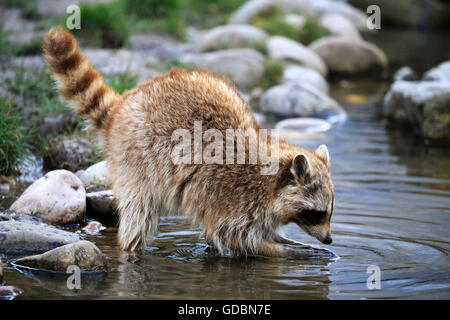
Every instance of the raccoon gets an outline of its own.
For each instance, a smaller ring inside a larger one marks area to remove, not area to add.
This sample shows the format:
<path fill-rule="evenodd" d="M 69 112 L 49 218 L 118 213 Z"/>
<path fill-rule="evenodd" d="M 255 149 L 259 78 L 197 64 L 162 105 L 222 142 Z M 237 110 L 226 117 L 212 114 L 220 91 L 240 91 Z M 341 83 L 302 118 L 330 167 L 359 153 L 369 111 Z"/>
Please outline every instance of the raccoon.
<path fill-rule="evenodd" d="M 102 77 L 92 66 L 89 59 L 82 56 L 75 38 L 61 27 L 50 29 L 43 42 L 43 50 L 53 78 L 64 99 L 72 106 L 77 115 L 87 118 L 96 132 L 103 138 L 104 156 L 111 176 L 119 214 L 118 240 L 121 250 L 132 251 L 143 248 L 147 243 L 147 239 L 156 236 L 160 216 L 166 214 L 179 214 L 191 217 L 194 224 L 202 226 L 205 239 L 214 246 L 221 255 L 255 255 L 295 258 L 317 253 L 321 250 L 285 238 L 282 233 L 282 226 L 294 222 L 307 233 L 325 244 L 332 243 L 330 221 L 334 206 L 334 188 L 330 175 L 328 150 L 323 144 L 315 150 L 307 150 L 279 139 L 277 156 L 278 170 L 272 175 L 260 175 L 261 163 L 229 164 L 173 164 L 171 153 L 176 143 L 172 138 L 173 132 L 180 128 L 193 132 L 194 123 L 200 121 L 204 131 L 212 128 L 224 132 L 228 129 L 244 129 L 251 133 L 249 139 L 259 139 L 260 126 L 233 84 L 226 79 L 202 70 L 174 70 L 162 75 L 157 75 L 121 95 L 106 85 Z M 250 144 L 246 141 L 237 146 L 247 150 Z M 269 149 L 273 140 L 270 135 L 266 142 Z"/>

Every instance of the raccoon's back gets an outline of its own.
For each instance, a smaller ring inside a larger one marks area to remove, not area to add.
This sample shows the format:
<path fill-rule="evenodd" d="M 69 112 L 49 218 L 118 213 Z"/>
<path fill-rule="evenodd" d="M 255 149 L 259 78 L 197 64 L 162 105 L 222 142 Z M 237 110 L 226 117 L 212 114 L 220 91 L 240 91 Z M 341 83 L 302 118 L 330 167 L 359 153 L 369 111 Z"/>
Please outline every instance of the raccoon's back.
<path fill-rule="evenodd" d="M 139 118 L 145 116 L 146 126 L 153 126 L 152 133 L 161 136 L 171 135 L 175 129 L 186 129 L 192 132 L 195 121 L 201 121 L 204 129 L 217 129 L 222 131 L 228 129 L 241 129 L 254 128 L 258 126 L 251 113 L 247 104 L 241 97 L 237 89 L 227 80 L 221 77 L 213 75 L 205 71 L 196 70 L 191 72 L 187 72 L 183 70 L 175 70 L 166 74 L 156 76 L 150 80 L 141 84 L 135 89 L 125 94 L 124 99 L 125 107 L 122 115 L 129 118 L 134 111 L 140 114 Z"/>

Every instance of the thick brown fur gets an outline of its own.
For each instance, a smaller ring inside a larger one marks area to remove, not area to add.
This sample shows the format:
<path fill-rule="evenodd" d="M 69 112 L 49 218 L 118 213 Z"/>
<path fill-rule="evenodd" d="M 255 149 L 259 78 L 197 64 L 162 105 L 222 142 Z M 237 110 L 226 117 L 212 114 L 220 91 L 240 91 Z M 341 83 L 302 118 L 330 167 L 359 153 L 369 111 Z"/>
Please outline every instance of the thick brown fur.
<path fill-rule="evenodd" d="M 203 131 L 213 128 L 223 132 L 227 129 L 243 129 L 252 132 L 250 139 L 258 139 L 260 127 L 236 88 L 227 80 L 204 71 L 193 71 L 175 70 L 163 75 L 158 75 L 120 96 L 105 85 L 100 75 L 92 67 L 88 59 L 83 58 L 73 36 L 61 28 L 53 28 L 44 39 L 44 50 L 51 72 L 64 98 L 73 104 L 77 114 L 91 119 L 95 127 L 104 139 L 104 151 L 110 173 L 114 182 L 113 189 L 117 200 L 120 217 L 119 238 L 120 247 L 125 250 L 134 250 L 144 247 L 147 238 L 156 235 L 160 214 L 181 214 L 191 217 L 195 224 L 203 226 L 205 238 L 223 255 L 246 254 L 270 256 L 289 256 L 292 252 L 289 246 L 298 244 L 280 235 L 280 228 L 290 222 L 296 222 L 303 230 L 325 243 L 330 243 L 330 220 L 334 202 L 334 189 L 330 177 L 328 152 L 323 145 L 315 151 L 305 150 L 280 139 L 279 146 L 279 169 L 275 175 L 260 175 L 261 164 L 222 165 L 216 164 L 174 164 L 171 160 L 171 152 L 177 142 L 171 139 L 173 132 L 178 129 L 188 129 L 193 135 L 194 121 L 202 121 Z"/>

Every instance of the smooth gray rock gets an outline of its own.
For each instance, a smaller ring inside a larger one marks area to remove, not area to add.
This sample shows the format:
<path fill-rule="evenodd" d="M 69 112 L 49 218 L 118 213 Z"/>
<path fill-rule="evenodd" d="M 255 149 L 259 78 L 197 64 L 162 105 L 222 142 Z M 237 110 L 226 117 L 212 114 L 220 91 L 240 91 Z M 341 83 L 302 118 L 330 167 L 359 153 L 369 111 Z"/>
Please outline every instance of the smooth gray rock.
<path fill-rule="evenodd" d="M 277 129 L 283 130 L 298 131 L 306 133 L 319 133 L 328 131 L 332 127 L 330 123 L 324 120 L 316 118 L 310 118 L 304 117 L 306 118 L 296 118 L 286 119 L 279 122 L 275 125 L 276 130 Z"/>
<path fill-rule="evenodd" d="M 255 16 L 263 13 L 267 13 L 274 9 L 275 4 L 275 0 L 252 0 L 246 2 L 236 11 L 232 14 L 229 20 L 229 24 L 246 24 Z"/>
<path fill-rule="evenodd" d="M 324 60 L 330 72 L 341 73 L 348 73 L 352 74 L 357 73 L 383 70 L 387 68 L 388 61 L 386 56 L 382 50 L 373 44 L 362 40 L 355 40 L 347 37 L 331 36 L 318 39 L 308 46 Z"/>
<path fill-rule="evenodd" d="M 53 271 L 66 272 L 69 266 L 78 266 L 82 272 L 103 271 L 105 270 L 106 266 L 105 260 L 100 249 L 91 242 L 83 240 L 77 242 L 59 247 L 44 253 L 19 259 L 14 262 L 14 266 Z"/>
<path fill-rule="evenodd" d="M 438 66 L 431 69 L 425 73 L 423 79 L 426 80 L 441 81 L 450 82 L 450 61 L 441 62 Z"/>
<path fill-rule="evenodd" d="M 89 234 L 97 234 L 106 229 L 100 222 L 94 221 L 90 221 L 82 230 Z"/>
<path fill-rule="evenodd" d="M 40 217 L 46 222 L 51 224 L 62 225 L 75 223 L 81 220 L 86 210 L 86 193 L 83 184 L 77 176 L 69 171 L 65 170 L 56 170 L 47 173 L 44 177 L 40 178 L 27 188 L 23 194 L 13 203 L 9 209 L 17 213 L 32 215 Z"/>
<path fill-rule="evenodd" d="M 264 30 L 250 25 L 242 24 L 237 24 L 235 25 L 228 25 L 215 27 L 204 34 L 201 40 L 197 45 L 198 50 L 202 52 L 207 51 L 211 51 L 234 48 L 259 48 L 265 45 L 268 35 Z"/>
<path fill-rule="evenodd" d="M 264 56 L 256 50 L 250 49 L 232 49 L 228 50 L 222 50 L 209 53 L 189 54 L 183 56 L 179 59 L 183 63 L 191 65 L 198 68 L 205 69 L 213 73 L 228 77 L 233 82 L 239 87 L 246 88 L 255 84 L 260 80 L 263 75 L 265 69 Z"/>
<path fill-rule="evenodd" d="M 101 161 L 89 167 L 85 170 L 79 170 L 76 174 L 83 183 L 85 187 L 94 186 L 98 187 L 107 188 L 111 186 L 112 182 L 107 169 L 106 161 Z"/>
<path fill-rule="evenodd" d="M 450 87 L 449 82 L 441 81 L 422 81 L 418 82 L 402 81 L 394 82 L 384 99 L 383 111 L 385 116 L 396 121 L 404 121 L 408 122 L 415 128 L 421 132 L 424 137 L 429 139 L 450 142 Z"/>
<path fill-rule="evenodd" d="M 268 40 L 266 45 L 269 57 L 275 59 L 279 59 L 284 61 L 289 64 L 294 64 L 306 66 L 314 69 L 324 76 L 326 76 L 327 72 L 327 68 L 325 63 L 322 58 L 309 48 L 305 46 L 300 43 L 282 36 L 271 36 Z"/>
<path fill-rule="evenodd" d="M 398 81 L 402 80 L 407 81 L 414 81 L 418 79 L 418 77 L 414 70 L 410 67 L 408 66 L 404 66 L 397 70 L 393 77 L 394 81 Z"/>
<path fill-rule="evenodd" d="M 303 84 L 286 83 L 281 85 L 275 86 L 266 91 L 261 98 L 260 103 L 260 111 L 264 113 L 273 114 L 285 118 L 308 117 L 318 118 L 326 120 L 332 123 L 342 122 L 346 117 L 346 113 L 338 103 L 317 89 L 309 85 Z"/>
<path fill-rule="evenodd" d="M 355 40 L 361 40 L 362 38 L 358 30 L 355 26 L 349 19 L 344 16 L 340 14 L 332 13 L 327 13 L 320 17 L 319 22 L 320 25 L 330 31 L 334 35 L 339 36 L 348 37 Z"/>
<path fill-rule="evenodd" d="M 352 22 L 359 31 L 367 31 L 366 22 L 366 16 L 364 12 L 344 2 L 339 1 L 325 0 L 278 0 L 277 2 L 281 10 L 282 11 L 287 13 L 295 11 L 299 11 L 304 15 L 312 17 L 319 17 L 325 14 L 333 13 L 334 14 L 339 14 L 345 17 Z"/>
<path fill-rule="evenodd" d="M 286 83 L 307 84 L 313 86 L 327 95 L 329 91 L 329 87 L 327 82 L 319 72 L 315 70 L 308 67 L 300 66 L 289 66 L 284 70 L 281 81 L 283 84 Z"/>
<path fill-rule="evenodd" d="M 0 221 L 0 252 L 7 254 L 33 254 L 47 251 L 63 245 L 79 241 L 80 239 L 78 235 L 70 232 L 65 231 L 43 224 L 32 223 L 11 220 L 7 221 Z"/>

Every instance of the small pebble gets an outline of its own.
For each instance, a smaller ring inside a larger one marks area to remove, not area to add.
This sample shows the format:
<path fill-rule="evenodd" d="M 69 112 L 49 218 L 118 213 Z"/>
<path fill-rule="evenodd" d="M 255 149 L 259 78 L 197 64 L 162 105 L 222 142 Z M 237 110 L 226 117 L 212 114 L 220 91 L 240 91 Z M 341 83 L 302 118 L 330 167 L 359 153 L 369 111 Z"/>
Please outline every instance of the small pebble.
<path fill-rule="evenodd" d="M 0 300 L 12 300 L 17 296 L 23 293 L 23 290 L 19 288 L 12 286 L 0 286 Z"/>
<path fill-rule="evenodd" d="M 101 231 L 107 229 L 102 224 L 96 221 L 92 221 L 88 223 L 88 225 L 83 228 L 83 232 L 84 231 L 89 234 L 97 234 Z"/>

